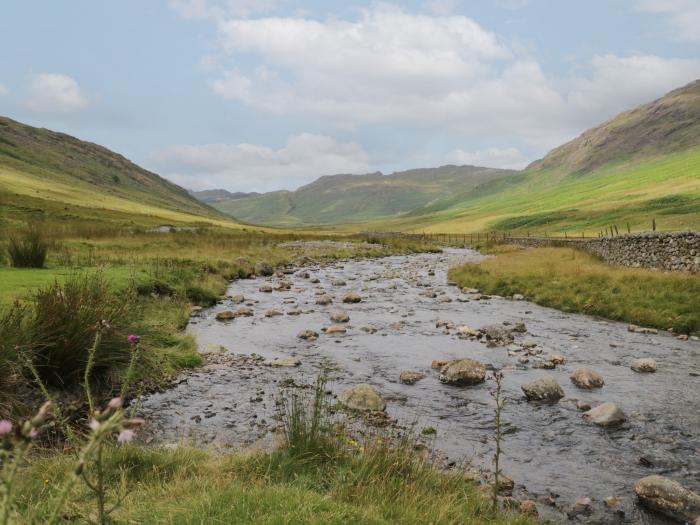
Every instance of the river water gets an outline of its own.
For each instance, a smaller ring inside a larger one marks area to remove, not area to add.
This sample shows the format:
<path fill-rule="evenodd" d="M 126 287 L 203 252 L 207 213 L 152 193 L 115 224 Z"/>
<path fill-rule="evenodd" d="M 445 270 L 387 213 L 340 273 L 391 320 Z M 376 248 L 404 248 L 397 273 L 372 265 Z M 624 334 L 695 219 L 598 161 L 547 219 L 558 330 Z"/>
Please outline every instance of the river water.
<path fill-rule="evenodd" d="M 175 388 L 143 399 L 141 411 L 149 420 L 152 437 L 161 442 L 185 437 L 222 446 L 270 446 L 275 427 L 276 400 L 286 387 L 311 382 L 321 368 L 332 368 L 329 386 L 335 394 L 356 383 L 371 383 L 388 400 L 387 414 L 401 422 L 437 428 L 433 446 L 450 459 L 488 468 L 493 454 L 494 415 L 493 380 L 471 388 L 441 385 L 431 360 L 471 357 L 504 371 L 504 411 L 503 472 L 516 481 L 516 496 L 536 499 L 541 514 L 562 522 L 577 498 L 592 498 L 591 514 L 575 519 L 595 523 L 666 523 L 636 506 L 633 491 L 634 480 L 653 473 L 665 474 L 698 492 L 700 481 L 700 342 L 679 340 L 667 333 L 655 335 L 628 332 L 626 325 L 502 298 L 477 300 L 447 283 L 448 267 L 481 257 L 475 251 L 451 249 L 443 253 L 360 260 L 307 268 L 282 278 L 292 284 L 291 291 L 260 292 L 260 285 L 279 283 L 280 277 L 237 281 L 230 286 L 229 295 L 242 295 L 255 314 L 224 323 L 215 319 L 216 312 L 240 308 L 229 299 L 193 319 L 189 328 L 203 350 L 224 345 L 236 358 L 212 360 L 203 369 L 187 374 Z M 455 331 L 435 327 L 440 319 L 471 327 L 525 321 L 528 333 L 516 334 L 512 345 L 491 347 L 479 341 L 460 339 Z M 577 399 L 594 405 L 610 400 L 620 405 L 629 420 L 617 429 L 602 429 L 586 421 L 576 407 Z M 546 373 L 553 375 L 567 395 L 555 405 L 526 402 L 520 386 Z M 522 341 L 536 342 L 543 354 L 560 353 L 567 363 L 545 371 L 519 362 Z M 585 365 L 601 373 L 606 386 L 595 390 L 580 390 L 569 379 L 570 372 Z M 346 335 L 323 335 L 321 328 L 330 325 L 329 314 L 340 309 L 350 314 Z M 638 375 L 629 368 L 632 360 L 650 356 L 658 362 L 658 372 Z M 271 368 L 249 354 L 269 359 L 294 356 L 302 362 L 298 368 Z M 397 380 L 402 370 L 425 371 L 426 377 L 414 385 L 404 385 Z M 340 296 L 349 289 L 359 292 L 364 300 L 356 304 L 341 304 Z M 328 307 L 314 304 L 321 288 L 335 299 Z M 304 329 L 314 329 L 321 337 L 308 343 L 296 337 Z M 622 502 L 615 510 L 606 508 L 602 499 L 613 494 Z M 274 308 L 286 315 L 267 318 L 264 313 Z M 300 315 L 285 314 L 300 309 Z"/>

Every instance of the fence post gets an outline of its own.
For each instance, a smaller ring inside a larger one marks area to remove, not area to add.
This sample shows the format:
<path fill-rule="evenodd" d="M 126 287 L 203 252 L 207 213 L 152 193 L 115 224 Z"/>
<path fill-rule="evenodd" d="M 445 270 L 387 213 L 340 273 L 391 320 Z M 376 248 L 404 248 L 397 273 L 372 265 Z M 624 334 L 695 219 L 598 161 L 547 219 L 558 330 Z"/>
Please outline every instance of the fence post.
<path fill-rule="evenodd" d="M 652 220 L 652 226 L 654 233 L 656 230 L 656 222 L 654 217 Z"/>
<path fill-rule="evenodd" d="M 630 225 L 628 221 L 626 225 L 627 227 L 627 233 L 630 234 L 631 232 Z"/>

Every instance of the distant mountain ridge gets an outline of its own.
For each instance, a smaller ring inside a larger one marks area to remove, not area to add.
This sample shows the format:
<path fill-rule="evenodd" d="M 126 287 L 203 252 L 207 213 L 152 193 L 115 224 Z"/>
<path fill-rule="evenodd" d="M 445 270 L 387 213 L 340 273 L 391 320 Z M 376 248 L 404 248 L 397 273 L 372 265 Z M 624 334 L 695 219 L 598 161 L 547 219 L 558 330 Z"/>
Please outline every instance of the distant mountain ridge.
<path fill-rule="evenodd" d="M 399 216 L 427 206 L 435 200 L 447 196 L 457 188 L 464 189 L 474 188 L 485 182 L 508 176 L 514 172 L 510 170 L 464 166 L 447 165 L 437 168 L 416 169 L 385 175 L 379 172 L 362 175 L 341 174 L 324 176 L 294 191 L 285 190 L 222 200 L 208 201 L 220 210 L 242 221 L 253 223 L 280 226 L 317 225 L 367 221 L 383 217 Z"/>
<path fill-rule="evenodd" d="M 261 193 L 253 192 L 230 192 L 224 189 L 214 189 L 212 190 L 200 190 L 202 191 L 189 190 L 190 194 L 200 201 L 208 204 L 212 204 L 229 200 L 233 200 L 257 196 Z"/>

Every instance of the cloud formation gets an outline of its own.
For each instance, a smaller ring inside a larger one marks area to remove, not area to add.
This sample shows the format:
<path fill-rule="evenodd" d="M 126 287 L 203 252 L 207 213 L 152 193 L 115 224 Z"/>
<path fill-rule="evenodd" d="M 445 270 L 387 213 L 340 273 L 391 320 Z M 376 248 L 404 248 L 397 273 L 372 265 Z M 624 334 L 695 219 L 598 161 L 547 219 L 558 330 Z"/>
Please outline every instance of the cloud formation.
<path fill-rule="evenodd" d="M 292 189 L 322 175 L 337 173 L 363 173 L 369 171 L 369 156 L 359 144 L 351 142 L 344 143 L 323 135 L 304 133 L 290 137 L 285 145 L 279 149 L 246 143 L 236 144 L 174 145 L 155 153 L 153 160 L 164 174 L 179 184 L 190 189 L 225 188 L 234 190 L 257 191 L 268 191 L 284 188 Z"/>
<path fill-rule="evenodd" d="M 89 100 L 74 79 L 67 75 L 55 73 L 42 73 L 34 76 L 29 83 L 27 91 L 27 97 L 24 102 L 25 107 L 31 111 L 38 113 L 70 113 L 82 110 L 89 105 Z"/>
<path fill-rule="evenodd" d="M 675 36 L 681 39 L 691 41 L 700 41 L 700 3 L 696 0 L 638 0 L 638 8 L 644 11 L 663 14 L 668 16 L 670 24 L 674 28 Z"/>
<path fill-rule="evenodd" d="M 409 12 L 397 6 L 382 4 L 363 10 L 355 21 L 332 19 L 321 21 L 299 17 L 221 18 L 217 24 L 221 49 L 230 60 L 247 55 L 259 58 L 257 67 L 229 67 L 210 84 L 222 96 L 263 111 L 280 114 L 295 113 L 319 116 L 344 127 L 368 123 L 403 123 L 426 128 L 448 127 L 469 133 L 516 136 L 520 140 L 540 148 L 550 148 L 579 131 L 618 112 L 658 96 L 700 76 L 700 59 L 666 59 L 651 55 L 625 56 L 595 56 L 575 73 L 563 77 L 547 74 L 533 56 L 522 56 L 496 35 L 462 15 L 436 15 Z"/>

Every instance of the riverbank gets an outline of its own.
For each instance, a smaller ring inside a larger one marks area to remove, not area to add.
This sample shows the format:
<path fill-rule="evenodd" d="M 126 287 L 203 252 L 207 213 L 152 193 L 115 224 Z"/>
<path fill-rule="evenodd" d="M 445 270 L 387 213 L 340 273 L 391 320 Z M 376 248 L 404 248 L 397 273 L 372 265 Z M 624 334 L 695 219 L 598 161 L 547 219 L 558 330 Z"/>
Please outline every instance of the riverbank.
<path fill-rule="evenodd" d="M 477 288 L 485 293 L 507 297 L 519 295 L 530 301 L 567 312 L 578 312 L 660 329 L 672 329 L 676 334 L 700 334 L 700 310 L 697 299 L 700 295 L 700 276 L 682 272 L 662 272 L 653 270 L 628 268 L 610 265 L 583 251 L 573 248 L 540 248 L 526 249 L 516 246 L 498 245 L 483 251 L 493 253 L 493 257 L 453 269 L 449 276 L 462 287 Z"/>

